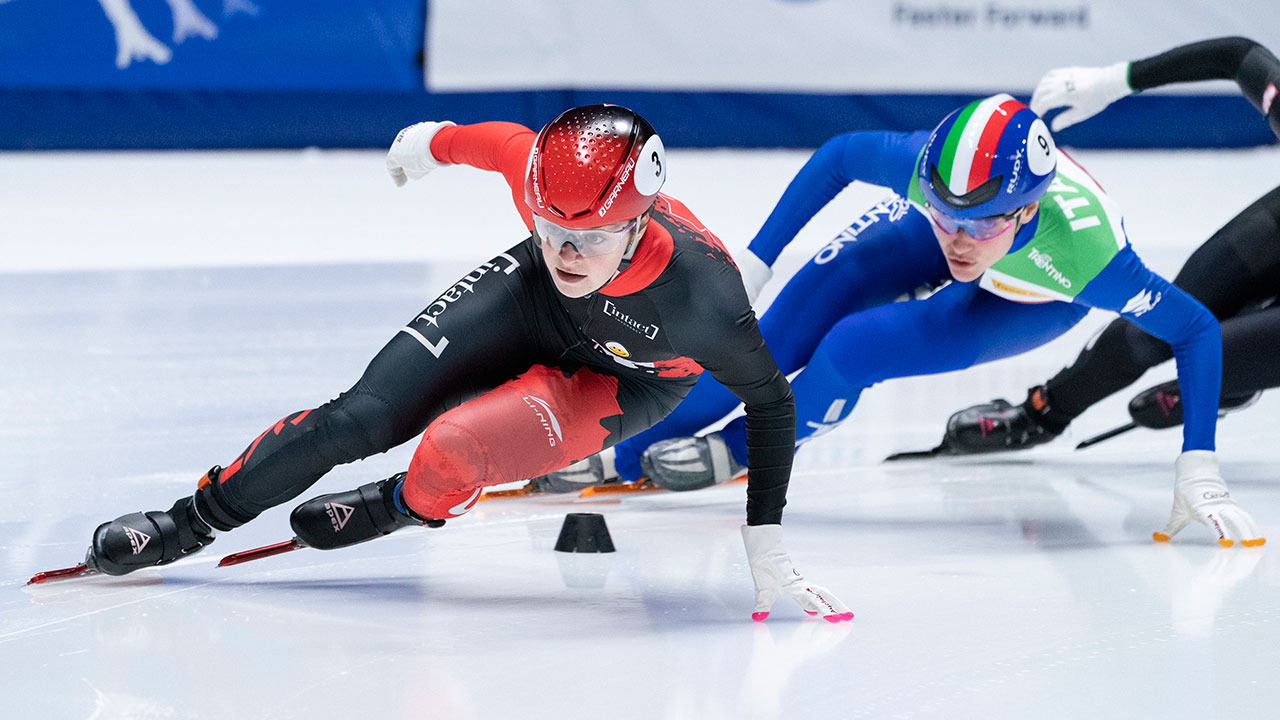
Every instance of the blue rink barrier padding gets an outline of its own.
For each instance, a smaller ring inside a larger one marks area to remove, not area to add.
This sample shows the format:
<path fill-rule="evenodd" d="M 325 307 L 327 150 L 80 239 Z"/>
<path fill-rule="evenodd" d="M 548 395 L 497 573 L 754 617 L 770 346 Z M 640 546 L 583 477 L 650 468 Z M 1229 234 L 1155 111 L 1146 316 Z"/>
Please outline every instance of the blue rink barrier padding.
<path fill-rule="evenodd" d="M 593 102 L 611 102 L 630 106 L 651 120 L 669 147 L 810 148 L 843 131 L 872 129 L 908 131 L 932 127 L 942 116 L 975 96 L 908 94 L 840 95 L 731 92 L 652 92 L 589 90 L 435 93 L 422 91 L 272 90 L 121 90 L 0 87 L 0 150 L 303 148 L 385 148 L 401 127 L 425 119 L 447 119 L 462 123 L 507 119 L 536 129 L 566 107 Z M 1126 98 L 1088 122 L 1063 131 L 1058 139 L 1062 145 L 1095 148 L 1175 148 L 1242 147 L 1275 143 L 1274 137 L 1256 110 L 1239 96 L 1161 95 Z"/>

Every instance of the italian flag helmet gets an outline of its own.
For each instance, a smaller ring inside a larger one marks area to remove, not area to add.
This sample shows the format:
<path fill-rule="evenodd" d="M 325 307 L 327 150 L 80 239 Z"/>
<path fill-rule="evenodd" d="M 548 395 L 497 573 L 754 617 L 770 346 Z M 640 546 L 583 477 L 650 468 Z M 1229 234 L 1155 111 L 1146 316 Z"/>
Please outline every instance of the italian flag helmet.
<path fill-rule="evenodd" d="M 917 175 L 919 187 L 928 203 L 947 215 L 965 220 L 1002 215 L 1036 201 L 1046 192 L 1055 175 L 1057 155 L 1054 142 L 1045 124 L 1036 113 L 1007 94 L 998 94 L 972 103 L 949 114 L 931 134 L 920 159 Z"/>

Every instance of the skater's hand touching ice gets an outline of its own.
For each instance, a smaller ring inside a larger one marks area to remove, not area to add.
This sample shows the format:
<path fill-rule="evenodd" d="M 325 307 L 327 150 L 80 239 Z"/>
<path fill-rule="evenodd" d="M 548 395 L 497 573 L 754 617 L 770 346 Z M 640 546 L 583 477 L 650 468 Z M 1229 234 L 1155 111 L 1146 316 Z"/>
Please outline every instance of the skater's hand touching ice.
<path fill-rule="evenodd" d="M 751 526 L 743 525 L 741 529 L 756 590 L 756 603 L 752 618 L 757 622 L 766 620 L 777 597 L 785 595 L 796 601 L 807 614 L 820 616 L 832 623 L 852 620 L 853 613 L 827 589 L 807 582 L 794 568 L 791 559 L 782 546 L 782 528 L 780 524 Z"/>
<path fill-rule="evenodd" d="M 1216 454 L 1210 450 L 1184 451 L 1175 462 L 1176 477 L 1173 507 L 1169 521 L 1162 531 L 1152 534 L 1157 542 L 1167 542 L 1193 520 L 1207 526 L 1217 534 L 1220 546 L 1231 547 L 1237 541 L 1246 547 L 1260 546 L 1265 542 L 1251 516 L 1234 502 L 1220 474 Z"/>

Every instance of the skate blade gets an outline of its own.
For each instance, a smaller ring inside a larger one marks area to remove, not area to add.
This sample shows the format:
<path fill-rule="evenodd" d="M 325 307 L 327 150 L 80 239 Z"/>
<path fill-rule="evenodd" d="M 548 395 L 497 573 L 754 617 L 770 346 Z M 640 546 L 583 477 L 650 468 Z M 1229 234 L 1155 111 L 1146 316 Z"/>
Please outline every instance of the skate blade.
<path fill-rule="evenodd" d="M 608 495 L 640 493 L 663 490 L 645 478 L 635 482 L 598 485 L 586 487 L 578 493 L 578 498 L 592 498 Z"/>
<path fill-rule="evenodd" d="M 1138 427 L 1137 422 L 1131 422 L 1121 426 L 1094 436 L 1083 441 L 1076 446 L 1076 450 L 1083 449 L 1130 431 Z"/>
<path fill-rule="evenodd" d="M 290 540 L 258 548 L 231 554 L 224 557 L 218 562 L 218 567 L 226 567 L 281 554 L 310 546 L 296 537 Z"/>
<path fill-rule="evenodd" d="M 86 564 L 82 563 L 78 565 L 70 568 L 38 572 L 25 584 L 29 585 L 45 583 L 49 581 L 70 579 L 91 576 L 100 574 L 99 571 L 90 569 Z"/>
<path fill-rule="evenodd" d="M 580 491 L 578 498 L 594 498 L 608 495 L 629 494 L 661 491 L 665 489 L 653 484 L 648 478 L 644 478 L 635 482 L 592 486 Z M 748 480 L 748 473 L 744 471 L 722 484 L 745 484 Z"/>
<path fill-rule="evenodd" d="M 933 458 L 942 454 L 940 448 L 935 448 L 930 450 L 901 452 L 893 454 L 885 458 L 884 462 L 893 462 L 903 460 Z"/>

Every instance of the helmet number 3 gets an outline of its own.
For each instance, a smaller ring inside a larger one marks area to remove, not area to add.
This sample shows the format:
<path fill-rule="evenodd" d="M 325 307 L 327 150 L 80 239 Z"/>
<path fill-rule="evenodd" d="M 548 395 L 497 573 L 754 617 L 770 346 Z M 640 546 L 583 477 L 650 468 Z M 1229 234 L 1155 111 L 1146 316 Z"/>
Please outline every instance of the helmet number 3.
<path fill-rule="evenodd" d="M 665 150 L 661 139 L 655 134 L 647 140 L 638 157 L 638 166 L 635 172 L 634 179 L 635 187 L 642 195 L 649 196 L 656 194 L 662 186 L 665 179 Z"/>

